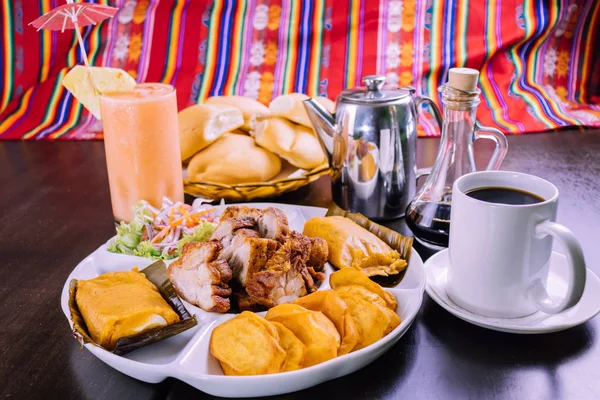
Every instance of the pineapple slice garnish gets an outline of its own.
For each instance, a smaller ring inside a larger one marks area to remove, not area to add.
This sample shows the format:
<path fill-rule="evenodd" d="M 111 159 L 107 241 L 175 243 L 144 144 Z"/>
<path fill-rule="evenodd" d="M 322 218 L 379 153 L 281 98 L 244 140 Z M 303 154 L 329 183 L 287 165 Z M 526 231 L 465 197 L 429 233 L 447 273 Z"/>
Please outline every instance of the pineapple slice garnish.
<path fill-rule="evenodd" d="M 62 84 L 79 102 L 99 120 L 101 119 L 99 94 L 114 92 L 127 92 L 132 91 L 136 85 L 135 79 L 122 69 L 105 67 L 86 67 L 81 65 L 77 65 L 71 69 L 63 79 Z"/>

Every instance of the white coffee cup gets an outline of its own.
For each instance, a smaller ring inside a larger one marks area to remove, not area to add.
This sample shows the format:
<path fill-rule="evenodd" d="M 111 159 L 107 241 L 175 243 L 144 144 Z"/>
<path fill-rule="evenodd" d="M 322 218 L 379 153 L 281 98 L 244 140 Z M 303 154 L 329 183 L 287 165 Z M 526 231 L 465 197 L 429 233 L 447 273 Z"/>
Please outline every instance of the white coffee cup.
<path fill-rule="evenodd" d="M 558 313 L 575 305 L 580 300 L 585 286 L 586 270 L 582 248 L 573 233 L 565 227 L 555 222 L 559 195 L 558 189 L 548 181 L 528 174 L 505 171 L 482 171 L 465 175 L 456 180 L 453 187 L 449 245 L 450 266 L 448 271 L 447 294 L 453 302 L 464 309 L 483 316 L 501 318 L 513 318 L 525 316 L 540 310 L 547 313 Z M 558 300 L 550 296 L 545 287 L 549 272 L 549 261 L 552 254 L 552 238 L 557 240 L 566 253 L 569 265 L 567 294 Z M 511 205 L 487 202 L 470 197 L 466 193 L 475 189 L 489 187 L 510 188 L 531 193 L 545 200 L 539 203 L 523 205 Z"/>

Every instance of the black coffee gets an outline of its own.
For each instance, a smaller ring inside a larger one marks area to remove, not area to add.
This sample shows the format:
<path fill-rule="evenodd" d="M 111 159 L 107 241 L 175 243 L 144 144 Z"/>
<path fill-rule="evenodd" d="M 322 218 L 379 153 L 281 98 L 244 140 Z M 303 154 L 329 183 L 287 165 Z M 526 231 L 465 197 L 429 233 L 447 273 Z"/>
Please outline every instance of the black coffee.
<path fill-rule="evenodd" d="M 495 203 L 513 205 L 524 205 L 540 203 L 544 201 L 544 199 L 532 193 L 513 188 L 499 187 L 484 187 L 470 190 L 465 194 L 472 198 L 491 203 Z"/>

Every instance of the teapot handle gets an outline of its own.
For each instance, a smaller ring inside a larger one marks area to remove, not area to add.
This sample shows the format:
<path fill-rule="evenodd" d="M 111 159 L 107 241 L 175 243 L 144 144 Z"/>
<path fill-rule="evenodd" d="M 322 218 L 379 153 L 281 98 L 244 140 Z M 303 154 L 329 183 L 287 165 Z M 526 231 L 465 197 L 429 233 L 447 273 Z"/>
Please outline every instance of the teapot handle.
<path fill-rule="evenodd" d="M 491 139 L 496 143 L 496 147 L 488 164 L 485 170 L 498 170 L 508 150 L 508 142 L 506 136 L 502 132 L 495 128 L 480 126 L 476 121 L 474 128 L 475 140 L 482 138 L 485 139 Z"/>
<path fill-rule="evenodd" d="M 435 118 L 437 122 L 440 132 L 441 134 L 443 127 L 443 121 L 441 113 L 438 107 L 432 99 L 428 97 L 424 96 L 418 96 L 420 95 L 416 96 L 415 97 L 415 105 L 417 112 L 419 106 L 424 103 L 428 103 L 430 106 L 433 112 Z"/>
<path fill-rule="evenodd" d="M 429 167 L 427 168 L 417 168 L 416 173 L 416 177 L 417 183 L 420 178 L 424 178 L 429 176 L 431 172 L 432 168 L 433 167 Z"/>
<path fill-rule="evenodd" d="M 440 110 L 432 99 L 428 97 L 424 96 L 415 96 L 415 108 L 418 116 L 418 108 L 421 104 L 425 103 L 429 104 L 433 112 L 435 118 L 437 122 L 441 134 L 443 127 L 443 121 Z M 419 179 L 424 177 L 428 177 L 431 172 L 432 166 L 427 168 L 423 168 L 417 169 L 416 179 L 418 184 Z"/>

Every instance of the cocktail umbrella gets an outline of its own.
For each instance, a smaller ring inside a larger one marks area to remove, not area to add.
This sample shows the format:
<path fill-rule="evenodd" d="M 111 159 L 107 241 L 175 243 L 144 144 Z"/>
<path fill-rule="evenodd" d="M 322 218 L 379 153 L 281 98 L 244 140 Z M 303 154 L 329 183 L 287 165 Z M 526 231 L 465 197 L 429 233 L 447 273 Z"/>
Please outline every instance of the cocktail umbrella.
<path fill-rule="evenodd" d="M 79 28 L 95 24 L 115 15 L 119 8 L 99 4 L 80 2 L 75 3 L 73 0 L 67 0 L 67 4 L 62 5 L 52 10 L 38 18 L 31 23 L 38 31 L 42 29 L 64 32 L 65 29 L 74 29 L 77 36 L 81 52 L 82 52 L 85 66 L 89 68 L 89 63 L 87 55 Z"/>

